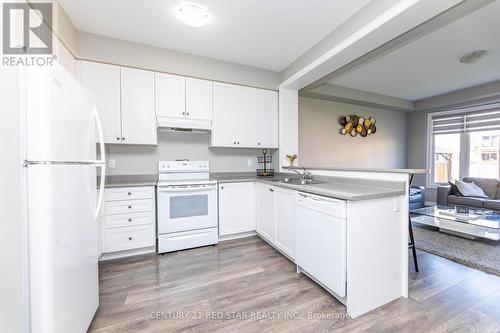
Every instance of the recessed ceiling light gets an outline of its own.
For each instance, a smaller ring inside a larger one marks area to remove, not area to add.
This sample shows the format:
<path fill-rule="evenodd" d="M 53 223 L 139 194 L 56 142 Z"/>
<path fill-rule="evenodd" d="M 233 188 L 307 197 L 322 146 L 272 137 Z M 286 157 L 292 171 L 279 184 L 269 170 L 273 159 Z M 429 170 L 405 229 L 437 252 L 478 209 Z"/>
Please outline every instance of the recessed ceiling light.
<path fill-rule="evenodd" d="M 467 64 L 472 63 L 487 55 L 489 53 L 485 50 L 478 50 L 466 54 L 459 58 L 460 63 Z"/>
<path fill-rule="evenodd" d="M 177 10 L 180 17 L 185 24 L 191 27 L 197 28 L 202 26 L 206 24 L 209 18 L 208 12 L 202 8 L 196 5 L 192 4 L 180 5 Z"/>

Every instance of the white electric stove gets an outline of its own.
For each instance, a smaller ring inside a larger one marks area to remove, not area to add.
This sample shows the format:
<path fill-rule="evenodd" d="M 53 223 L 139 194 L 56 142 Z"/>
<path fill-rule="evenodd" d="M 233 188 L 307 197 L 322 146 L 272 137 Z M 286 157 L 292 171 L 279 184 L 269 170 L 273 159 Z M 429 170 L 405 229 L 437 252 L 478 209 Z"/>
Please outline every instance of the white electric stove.
<path fill-rule="evenodd" d="M 217 182 L 209 178 L 209 161 L 160 161 L 157 188 L 157 206 L 158 214 L 157 223 L 158 253 L 162 253 L 209 245 L 218 244 L 217 186 Z"/>

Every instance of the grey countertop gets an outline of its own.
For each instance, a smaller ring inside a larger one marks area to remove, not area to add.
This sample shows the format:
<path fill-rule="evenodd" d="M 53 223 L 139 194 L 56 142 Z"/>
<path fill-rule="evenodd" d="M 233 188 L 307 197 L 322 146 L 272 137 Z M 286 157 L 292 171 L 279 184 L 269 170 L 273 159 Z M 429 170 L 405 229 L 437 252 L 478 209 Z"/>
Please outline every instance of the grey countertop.
<path fill-rule="evenodd" d="M 321 167 L 299 166 L 294 166 L 292 167 L 283 167 L 283 169 L 301 169 L 314 170 L 337 171 L 343 171 L 366 172 L 371 172 L 392 173 L 396 173 L 417 174 L 424 174 L 429 173 L 429 169 L 393 169 L 387 168 L 389 169 L 377 168 L 363 168 L 341 167 Z"/>
<path fill-rule="evenodd" d="M 365 200 L 402 195 L 406 194 L 406 186 L 404 181 L 370 180 L 354 178 L 317 176 L 313 179 L 326 182 L 321 184 L 301 185 L 297 185 L 280 182 L 286 177 L 296 178 L 296 174 L 278 174 L 273 178 L 259 178 L 253 173 L 237 173 L 229 172 L 227 173 L 212 173 L 211 177 L 221 183 L 253 181 L 257 181 L 279 187 L 286 188 L 308 193 L 346 200 Z"/>
<path fill-rule="evenodd" d="M 105 188 L 121 187 L 142 186 L 152 186 L 156 185 L 158 177 L 157 174 L 142 174 L 138 175 L 109 175 L 105 177 Z M 98 178 L 97 184 L 100 185 L 100 179 Z"/>
<path fill-rule="evenodd" d="M 370 180 L 354 178 L 314 176 L 314 180 L 325 181 L 322 184 L 298 185 L 283 183 L 282 180 L 287 177 L 292 178 L 298 178 L 295 174 L 278 173 L 272 178 L 258 178 L 254 172 L 219 172 L 210 174 L 211 177 L 221 183 L 257 181 L 279 187 L 286 188 L 308 193 L 346 200 L 364 200 L 403 195 L 406 193 L 405 182 L 400 181 Z M 157 174 L 144 174 L 142 175 L 116 175 L 106 176 L 105 183 L 105 188 L 139 186 L 154 186 L 157 182 Z"/>

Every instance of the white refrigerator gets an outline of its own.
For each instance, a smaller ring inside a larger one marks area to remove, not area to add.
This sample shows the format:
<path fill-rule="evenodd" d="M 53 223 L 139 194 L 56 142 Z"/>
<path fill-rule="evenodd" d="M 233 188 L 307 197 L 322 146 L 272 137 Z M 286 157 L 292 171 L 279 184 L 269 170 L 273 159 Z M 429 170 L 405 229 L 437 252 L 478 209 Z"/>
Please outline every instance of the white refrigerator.
<path fill-rule="evenodd" d="M 48 333 L 86 332 L 99 305 L 98 282 L 99 233 L 97 218 L 102 200 L 105 171 L 105 152 L 100 122 L 93 98 L 79 83 L 75 78 L 59 65 L 49 68 L 32 68 L 19 72 L 19 88 L 21 119 L 21 141 L 23 199 L 25 210 L 27 255 L 26 262 L 28 318 L 30 331 Z M 100 168 L 101 184 L 97 186 L 97 173 Z M 100 159 L 97 158 L 97 141 L 100 145 Z"/>

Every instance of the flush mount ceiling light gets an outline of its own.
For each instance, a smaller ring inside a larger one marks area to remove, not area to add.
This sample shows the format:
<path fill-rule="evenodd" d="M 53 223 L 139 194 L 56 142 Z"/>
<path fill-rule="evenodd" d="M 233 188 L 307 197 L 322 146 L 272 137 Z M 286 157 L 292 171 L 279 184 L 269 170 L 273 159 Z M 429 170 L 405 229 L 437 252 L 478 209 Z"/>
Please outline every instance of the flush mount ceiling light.
<path fill-rule="evenodd" d="M 460 63 L 467 64 L 472 63 L 487 55 L 489 53 L 485 50 L 478 50 L 466 54 L 459 58 Z"/>
<path fill-rule="evenodd" d="M 196 5 L 192 4 L 185 4 L 187 5 L 182 5 L 178 7 L 177 11 L 180 17 L 185 24 L 191 27 L 196 28 L 200 27 L 204 25 L 208 22 L 209 16 L 207 11 L 200 7 Z"/>

